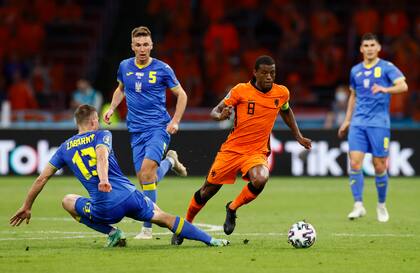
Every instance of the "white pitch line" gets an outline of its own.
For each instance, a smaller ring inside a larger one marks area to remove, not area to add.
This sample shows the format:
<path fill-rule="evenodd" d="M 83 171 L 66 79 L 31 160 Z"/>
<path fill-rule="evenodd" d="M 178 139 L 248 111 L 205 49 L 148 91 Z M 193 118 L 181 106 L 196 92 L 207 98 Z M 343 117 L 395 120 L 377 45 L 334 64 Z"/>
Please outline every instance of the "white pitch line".
<path fill-rule="evenodd" d="M 36 231 L 32 232 L 27 231 L 23 232 L 18 233 L 31 234 L 66 234 L 64 235 L 72 234 L 76 234 L 72 236 L 48 237 L 50 236 L 40 237 L 33 237 L 11 238 L 0 238 L 0 241 L 7 241 L 30 240 L 51 240 L 72 239 L 95 238 L 105 237 L 105 235 L 93 232 L 78 232 L 56 231 Z M 419 236 L 416 234 L 389 234 L 391 233 L 383 234 L 362 234 L 340 233 L 333 233 L 332 236 L 345 237 L 412 237 Z M 229 236 L 272 236 L 281 237 L 288 235 L 285 233 L 234 233 Z M 170 232 L 158 232 L 153 234 L 156 236 L 167 236 L 173 234 Z M 218 235 L 225 235 L 224 233 L 218 232 L 213 232 L 213 234 Z M 132 236 L 138 234 L 131 232 L 126 234 Z M 18 232 L 11 231 L 9 234 L 17 234 Z M 3 231 L 2 234 L 7 234 L 7 231 Z"/>
<path fill-rule="evenodd" d="M 414 237 L 418 235 L 414 234 L 394 234 L 390 233 L 382 234 L 376 233 L 378 234 L 362 234 L 344 233 L 334 233 L 331 235 L 339 237 Z"/>

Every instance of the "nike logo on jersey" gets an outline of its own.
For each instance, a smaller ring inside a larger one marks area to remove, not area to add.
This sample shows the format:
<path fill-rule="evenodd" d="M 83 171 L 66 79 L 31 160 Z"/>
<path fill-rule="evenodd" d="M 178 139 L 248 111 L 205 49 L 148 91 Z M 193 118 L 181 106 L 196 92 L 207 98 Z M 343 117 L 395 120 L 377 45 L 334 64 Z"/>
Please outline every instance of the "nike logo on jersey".
<path fill-rule="evenodd" d="M 362 72 L 358 72 L 356 75 L 356 77 L 358 77 L 362 75 Z"/>
<path fill-rule="evenodd" d="M 127 71 L 126 76 L 129 76 L 135 73 L 132 72 L 128 72 Z"/>

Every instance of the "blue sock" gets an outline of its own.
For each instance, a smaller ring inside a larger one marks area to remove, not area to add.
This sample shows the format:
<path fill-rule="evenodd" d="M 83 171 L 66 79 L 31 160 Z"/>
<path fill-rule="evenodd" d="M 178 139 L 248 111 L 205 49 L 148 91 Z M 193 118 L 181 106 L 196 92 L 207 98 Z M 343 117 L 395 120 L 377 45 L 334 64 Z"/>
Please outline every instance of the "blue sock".
<path fill-rule="evenodd" d="M 144 183 L 142 184 L 143 190 L 144 195 L 148 197 L 150 199 L 151 199 L 155 204 L 157 200 L 157 196 L 156 183 L 152 182 L 153 183 Z M 143 226 L 147 228 L 151 228 L 152 227 L 152 223 L 148 222 L 144 222 L 143 225 Z"/>
<path fill-rule="evenodd" d="M 208 234 L 190 223 L 182 218 L 176 215 L 176 219 L 174 225 L 171 230 L 174 233 L 184 238 L 200 241 L 206 243 L 207 245 L 210 244 L 212 237 Z"/>
<path fill-rule="evenodd" d="M 364 179 L 363 174 L 361 170 L 355 170 L 351 169 L 350 174 L 350 185 L 354 200 L 355 201 L 362 201 L 363 191 L 364 183 Z"/>
<path fill-rule="evenodd" d="M 172 166 L 171 162 L 167 159 L 163 159 L 165 160 L 162 160 L 158 169 L 157 170 L 157 182 L 160 182 Z"/>
<path fill-rule="evenodd" d="M 386 199 L 387 190 L 388 182 L 388 176 L 386 170 L 383 174 L 377 175 L 375 177 L 376 186 L 377 190 L 379 203 L 384 203 Z"/>
<path fill-rule="evenodd" d="M 109 234 L 112 231 L 113 227 L 109 225 L 103 224 L 95 223 L 86 217 L 80 216 L 79 222 L 85 225 L 94 230 L 105 234 Z"/>

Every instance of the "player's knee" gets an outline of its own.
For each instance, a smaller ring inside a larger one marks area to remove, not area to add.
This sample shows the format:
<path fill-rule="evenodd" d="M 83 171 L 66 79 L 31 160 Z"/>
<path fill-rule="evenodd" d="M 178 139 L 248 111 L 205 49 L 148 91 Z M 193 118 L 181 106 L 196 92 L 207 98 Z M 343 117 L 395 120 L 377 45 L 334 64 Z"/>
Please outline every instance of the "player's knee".
<path fill-rule="evenodd" d="M 170 227 L 173 223 L 175 220 L 175 216 L 172 215 L 163 211 L 164 210 L 159 209 L 158 211 L 155 211 L 155 213 L 153 217 L 151 222 L 161 227 L 166 227 L 170 228 Z"/>
<path fill-rule="evenodd" d="M 75 207 L 74 206 L 74 205 L 77 198 L 76 197 L 74 194 L 68 194 L 64 196 L 62 200 L 62 205 L 64 209 L 68 211 Z"/>
<path fill-rule="evenodd" d="M 252 184 L 257 188 L 263 188 L 268 181 L 269 176 L 265 174 L 259 174 L 255 176 L 251 179 Z"/>
<path fill-rule="evenodd" d="M 140 173 L 139 177 L 141 182 L 155 182 L 157 177 L 156 173 L 150 170 L 141 170 Z"/>
<path fill-rule="evenodd" d="M 221 185 L 207 185 L 209 184 L 205 185 L 198 191 L 194 194 L 195 200 L 196 200 L 198 204 L 204 204 L 210 199 L 218 192 L 221 187 Z"/>
<path fill-rule="evenodd" d="M 386 162 L 374 162 L 374 167 L 376 175 L 377 174 L 383 174 L 386 170 Z"/>
<path fill-rule="evenodd" d="M 360 170 L 362 165 L 362 161 L 356 160 L 350 160 L 350 166 L 352 170 Z"/>

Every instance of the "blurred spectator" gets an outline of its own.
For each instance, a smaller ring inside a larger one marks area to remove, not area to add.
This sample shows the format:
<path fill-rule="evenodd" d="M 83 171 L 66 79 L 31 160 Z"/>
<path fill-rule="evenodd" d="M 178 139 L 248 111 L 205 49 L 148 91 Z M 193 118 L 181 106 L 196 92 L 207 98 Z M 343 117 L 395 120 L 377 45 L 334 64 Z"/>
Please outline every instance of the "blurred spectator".
<path fill-rule="evenodd" d="M 236 53 L 239 48 L 239 39 L 237 31 L 234 25 L 227 21 L 223 21 L 223 20 L 211 25 L 207 31 L 204 37 L 204 47 L 207 52 L 215 51 L 214 50 L 216 43 L 220 48 L 225 56 L 227 56 L 231 54 Z"/>
<path fill-rule="evenodd" d="M 36 18 L 32 11 L 23 14 L 23 19 L 19 25 L 17 29 L 17 43 L 18 49 L 20 53 L 27 57 L 31 57 L 39 53 L 43 44 L 45 36 L 45 31 L 43 26 Z"/>
<path fill-rule="evenodd" d="M 317 44 L 313 44 L 309 52 L 309 55 L 312 62 L 313 72 L 311 84 L 319 99 L 317 103 L 321 106 L 327 105 L 331 102 L 333 90 L 338 83 L 343 80 L 343 73 L 344 53 L 340 47 L 331 42 L 326 45 Z"/>
<path fill-rule="evenodd" d="M 38 104 L 34 96 L 33 91 L 28 82 L 25 78 L 23 78 L 19 71 L 15 71 L 13 77 L 13 81 L 8 90 L 8 98 L 11 104 L 12 110 L 21 110 L 34 109 L 38 108 Z"/>
<path fill-rule="evenodd" d="M 102 105 L 103 99 L 102 94 L 98 91 L 93 88 L 88 80 L 84 79 L 80 79 L 77 83 L 77 90 L 75 90 L 73 94 L 73 98 L 71 103 L 71 107 L 74 109 L 81 105 L 86 104 L 94 106 L 99 112 L 100 110 Z"/>
<path fill-rule="evenodd" d="M 409 87 L 409 92 L 405 92 L 401 94 L 395 96 L 391 96 L 391 102 L 390 111 L 392 116 L 397 117 L 407 117 L 410 113 L 410 107 L 406 107 L 409 103 L 409 99 L 411 92 L 416 90 L 417 83 L 419 79 L 420 75 L 420 49 L 418 43 L 413 39 L 412 39 L 408 33 L 404 33 L 392 44 L 391 49 L 394 61 L 393 62 L 404 74 L 406 78 L 406 81 Z"/>
<path fill-rule="evenodd" d="M 297 106 L 305 106 L 316 105 L 317 99 L 316 95 L 309 89 L 307 85 L 307 81 L 303 80 L 299 74 L 295 72 L 291 72 L 293 73 L 289 73 L 286 77 L 285 86 L 289 89 L 291 98 L 292 98 L 293 104 Z"/>
<path fill-rule="evenodd" d="M 282 33 L 283 37 L 280 42 L 279 45 L 283 52 L 294 50 L 300 47 L 301 41 L 301 36 L 306 29 L 306 25 L 305 20 L 301 13 L 298 12 L 293 2 L 287 3 L 282 3 L 285 1 L 274 1 L 267 7 L 267 17 L 271 20 L 275 22 L 282 29 Z"/>
<path fill-rule="evenodd" d="M 324 125 L 324 128 L 330 129 L 333 128 L 338 128 L 344 122 L 346 114 L 348 97 L 350 91 L 349 91 L 347 86 L 341 85 L 336 88 L 335 93 L 334 100 L 331 107 L 331 110 L 327 113 Z"/>
<path fill-rule="evenodd" d="M 0 60 L 4 57 L 9 49 L 8 47 L 10 39 L 11 39 L 10 27 L 7 25 L 6 21 L 6 17 L 4 17 L 0 15 Z"/>
<path fill-rule="evenodd" d="M 48 69 L 49 73 L 51 97 L 53 102 L 52 108 L 60 110 L 66 109 L 68 106 L 66 102 L 66 93 L 64 92 L 65 68 L 63 63 L 59 62 L 48 63 Z"/>
<path fill-rule="evenodd" d="M 213 85 L 213 95 L 214 93 L 213 99 L 214 105 L 215 105 L 224 98 L 227 94 L 236 84 L 241 83 L 245 83 L 251 80 L 252 76 L 249 74 L 247 69 L 239 63 L 232 63 L 232 60 L 226 68 L 229 70 L 225 71 L 220 70 Z"/>
<path fill-rule="evenodd" d="M 7 94 L 6 83 L 4 78 L 2 74 L 0 74 L 0 106 L 2 102 L 7 99 Z"/>
<path fill-rule="evenodd" d="M 34 3 L 34 8 L 38 18 L 41 23 L 45 25 L 46 24 L 50 23 L 56 19 L 57 19 L 57 15 L 58 9 L 56 2 L 57 1 L 45 0 L 35 0 Z"/>
<path fill-rule="evenodd" d="M 211 22 L 209 23 L 214 23 L 220 21 L 225 16 L 225 12 L 228 7 L 226 7 L 225 0 L 202 0 L 201 3 L 201 10 L 204 15 L 206 15 L 207 19 Z"/>
<path fill-rule="evenodd" d="M 199 65 L 199 61 L 196 54 L 190 53 L 184 54 L 178 51 L 174 54 L 173 59 L 171 63 L 171 67 L 173 67 L 176 72 L 176 75 L 183 87 L 188 96 L 188 106 L 196 107 L 201 105 L 203 98 L 203 85 L 201 77 L 201 73 Z"/>
<path fill-rule="evenodd" d="M 391 7 L 389 11 L 384 15 L 383 24 L 383 30 L 382 30 L 385 40 L 384 42 L 387 43 L 395 39 L 401 35 L 403 33 L 407 31 L 409 24 L 409 22 L 406 14 L 403 10 L 399 9 L 395 9 Z"/>
<path fill-rule="evenodd" d="M 75 1 L 71 0 L 57 0 L 58 2 L 58 12 L 59 16 L 57 17 L 61 22 L 68 23 L 79 23 L 82 17 L 82 10 L 80 6 Z"/>
<path fill-rule="evenodd" d="M 41 108 L 45 108 L 50 107 L 50 83 L 51 83 L 48 69 L 43 65 L 40 57 L 39 56 L 35 59 L 35 63 L 31 75 L 31 84 L 33 88 L 36 98 Z"/>
<path fill-rule="evenodd" d="M 17 71 L 21 76 L 26 77 L 28 74 L 29 69 L 27 64 L 23 61 L 17 53 L 12 51 L 5 59 L 4 68 L 4 72 L 6 83 L 8 86 L 13 80 L 14 75 L 15 75 Z"/>
<path fill-rule="evenodd" d="M 354 13 L 352 18 L 352 22 L 355 27 L 357 38 L 357 44 L 359 44 L 359 40 L 362 35 L 366 33 L 377 33 L 379 29 L 379 25 L 380 21 L 379 14 L 377 9 L 369 6 L 366 0 L 361 1 L 361 7 L 356 9 Z"/>
<path fill-rule="evenodd" d="M 315 43 L 320 43 L 318 42 L 325 43 L 331 41 L 334 36 L 340 31 L 340 25 L 338 20 L 334 13 L 329 10 L 322 8 L 320 3 L 319 5 L 313 12 L 310 19 L 311 27 L 312 31 L 311 33 Z"/>

